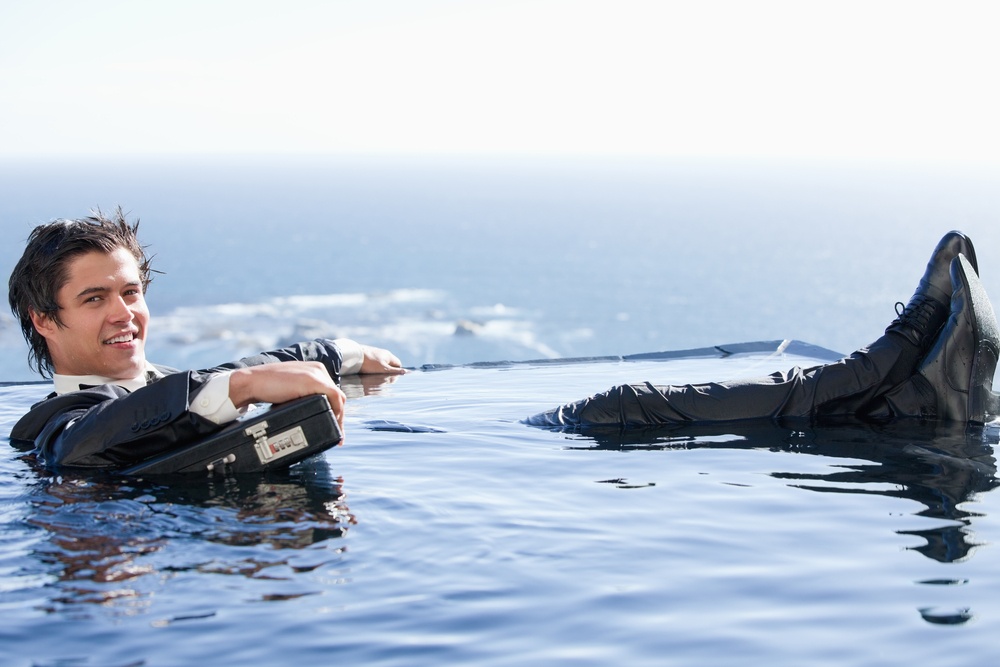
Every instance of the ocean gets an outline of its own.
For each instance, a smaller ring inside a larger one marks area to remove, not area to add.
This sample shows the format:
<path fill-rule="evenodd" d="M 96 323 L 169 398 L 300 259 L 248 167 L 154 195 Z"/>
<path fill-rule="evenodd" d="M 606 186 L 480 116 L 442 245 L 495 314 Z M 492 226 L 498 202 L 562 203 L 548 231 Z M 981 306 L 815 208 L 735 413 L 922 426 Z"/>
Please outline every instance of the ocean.
<path fill-rule="evenodd" d="M 986 291 L 1000 294 L 1000 273 L 988 271 L 992 250 L 999 247 L 997 172 L 966 169 L 685 161 L 513 159 L 294 159 L 280 158 L 32 163 L 0 165 L 0 217 L 8 241 L 0 251 L 0 266 L 8 276 L 33 225 L 59 217 L 82 217 L 97 206 L 106 211 L 118 206 L 141 220 L 141 235 L 159 271 L 147 296 L 153 316 L 149 357 L 175 367 L 205 366 L 313 333 L 346 336 L 394 350 L 407 365 L 625 354 L 753 340 L 793 338 L 847 353 L 877 338 L 895 315 L 894 303 L 907 301 L 938 238 L 949 229 L 963 229 L 981 247 Z M 1 379 L 30 380 L 19 331 L 7 314 L 0 318 Z"/>
<path fill-rule="evenodd" d="M 0 324 L 0 665 L 43 666 L 366 664 L 371 665 L 875 665 L 922 662 L 957 666 L 995 663 L 1000 594 L 993 550 L 1000 541 L 995 450 L 1000 426 L 785 427 L 761 424 L 600 436 L 549 432 L 522 424 L 525 416 L 625 381 L 685 382 L 750 376 L 835 358 L 875 339 L 909 297 L 939 236 L 960 228 L 974 239 L 986 292 L 1000 296 L 997 170 L 974 167 L 688 160 L 495 158 L 272 157 L 0 162 L 0 218 L 8 241 L 0 249 L 0 266 L 8 275 L 33 224 L 119 206 L 136 218 L 158 271 L 147 295 L 152 313 L 149 358 L 175 367 L 203 367 L 312 335 L 345 336 L 393 350 L 412 371 L 398 378 L 347 381 L 346 444 L 278 474 L 186 479 L 126 479 L 45 472 L 5 443 L 14 420 L 50 389 L 29 373 L 19 331 L 8 314 Z M 749 341 L 768 341 L 736 355 L 718 349 Z M 689 352 L 634 360 L 623 355 L 680 350 Z"/>

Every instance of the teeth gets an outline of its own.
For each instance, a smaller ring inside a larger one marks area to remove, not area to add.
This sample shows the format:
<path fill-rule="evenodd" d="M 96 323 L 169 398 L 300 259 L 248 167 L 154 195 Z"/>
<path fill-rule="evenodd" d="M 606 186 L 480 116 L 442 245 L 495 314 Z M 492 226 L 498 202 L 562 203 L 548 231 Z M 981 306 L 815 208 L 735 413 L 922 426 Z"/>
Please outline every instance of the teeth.
<path fill-rule="evenodd" d="M 124 334 L 113 338 L 106 341 L 106 344 L 113 344 L 117 343 L 128 342 L 133 339 L 133 334 Z"/>

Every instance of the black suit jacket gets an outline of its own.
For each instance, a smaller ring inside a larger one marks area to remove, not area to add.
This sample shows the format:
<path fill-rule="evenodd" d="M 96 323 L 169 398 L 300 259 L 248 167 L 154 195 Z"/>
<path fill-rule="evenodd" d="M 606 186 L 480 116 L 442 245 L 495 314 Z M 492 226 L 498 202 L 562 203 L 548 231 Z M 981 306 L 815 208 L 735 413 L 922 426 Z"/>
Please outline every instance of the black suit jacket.
<path fill-rule="evenodd" d="M 167 376 L 133 392 L 111 384 L 88 388 L 60 395 L 52 394 L 36 405 L 16 423 L 11 433 L 12 443 L 33 445 L 38 460 L 49 468 L 64 466 L 94 468 L 118 467 L 144 460 L 178 445 L 199 439 L 223 427 L 190 411 L 191 402 L 214 373 L 265 364 L 297 360 L 321 362 L 338 382 L 343 361 L 342 353 L 331 340 L 318 339 L 248 357 L 209 369 L 194 371 L 177 371 L 160 367 Z"/>

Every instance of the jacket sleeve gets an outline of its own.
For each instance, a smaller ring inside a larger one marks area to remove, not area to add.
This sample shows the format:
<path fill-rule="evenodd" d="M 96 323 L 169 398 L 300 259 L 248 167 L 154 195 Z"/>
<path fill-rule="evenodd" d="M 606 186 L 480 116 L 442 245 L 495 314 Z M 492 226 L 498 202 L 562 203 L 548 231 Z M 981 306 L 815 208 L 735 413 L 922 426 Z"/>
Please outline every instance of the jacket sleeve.
<path fill-rule="evenodd" d="M 343 353 L 334 341 L 329 339 L 317 339 L 310 341 L 297 343 L 286 347 L 250 356 L 203 371 L 209 373 L 248 367 L 272 363 L 291 361 L 318 361 L 324 365 L 334 380 L 339 381 L 344 362 L 344 357 Z"/>
<path fill-rule="evenodd" d="M 106 385 L 51 397 L 34 406 L 12 429 L 11 440 L 32 440 L 40 463 L 50 468 L 66 466 L 92 468 L 118 467 L 143 460 L 184 443 L 200 439 L 221 427 L 189 411 L 191 397 L 209 377 L 197 372 L 183 372 L 171 375 L 131 393 L 115 385 Z"/>

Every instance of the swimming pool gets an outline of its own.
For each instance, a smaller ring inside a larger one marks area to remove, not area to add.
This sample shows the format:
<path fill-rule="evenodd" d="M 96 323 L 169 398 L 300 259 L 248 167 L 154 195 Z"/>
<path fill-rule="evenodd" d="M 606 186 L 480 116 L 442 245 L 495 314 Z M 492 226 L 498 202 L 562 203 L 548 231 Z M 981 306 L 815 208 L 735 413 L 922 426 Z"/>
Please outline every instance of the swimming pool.
<path fill-rule="evenodd" d="M 347 443 L 282 474 L 221 479 L 131 480 L 54 476 L 35 470 L 6 444 L 0 462 L 0 607 L 4 665 L 366 664 L 884 665 L 899 664 L 982 665 L 996 660 L 1000 597 L 995 548 L 1000 532 L 995 457 L 998 428 L 894 427 L 786 428 L 764 425 L 592 437 L 526 428 L 520 418 L 625 381 L 683 382 L 753 375 L 830 358 L 828 351 L 799 344 L 773 344 L 642 358 L 426 367 L 401 377 L 348 383 Z M 47 384 L 0 386 L 0 435 L 7 439 L 13 420 L 50 389 Z"/>

